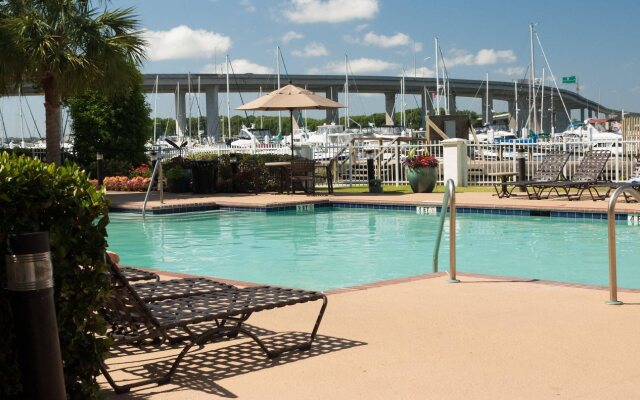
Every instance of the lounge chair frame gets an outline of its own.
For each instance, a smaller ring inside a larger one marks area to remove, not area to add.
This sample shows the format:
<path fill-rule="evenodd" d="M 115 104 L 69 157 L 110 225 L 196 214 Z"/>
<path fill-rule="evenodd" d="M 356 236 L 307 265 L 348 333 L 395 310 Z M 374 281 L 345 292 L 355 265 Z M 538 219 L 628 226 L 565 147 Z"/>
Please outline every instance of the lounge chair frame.
<path fill-rule="evenodd" d="M 611 153 L 609 150 L 591 150 L 585 153 L 575 172 L 570 180 L 551 183 L 544 185 L 558 192 L 562 189 L 564 195 L 570 200 L 579 200 L 584 192 L 588 191 L 593 201 L 603 200 L 609 195 L 609 190 L 602 194 L 598 191 L 598 187 L 607 187 L 611 183 L 607 181 L 600 181 L 599 178 L 604 170 Z M 574 193 L 570 192 L 573 188 L 577 191 Z"/>
<path fill-rule="evenodd" d="M 494 188 L 499 197 L 510 197 L 515 189 L 520 187 L 524 187 L 529 199 L 541 199 L 546 189 L 550 189 L 546 197 L 547 199 L 553 190 L 559 195 L 561 194 L 551 186 L 547 186 L 549 183 L 559 181 L 563 176 L 563 170 L 565 165 L 569 158 L 569 152 L 565 151 L 553 151 L 546 154 L 539 164 L 539 166 L 531 180 L 504 182 L 494 183 Z M 505 185 L 511 186 L 511 189 L 505 191 L 503 187 Z"/>
<path fill-rule="evenodd" d="M 186 340 L 186 345 L 173 362 L 169 370 L 162 375 L 126 385 L 118 385 L 110 374 L 106 364 L 102 360 L 100 367 L 103 374 L 116 393 L 127 393 L 131 388 L 153 384 L 163 385 L 169 383 L 183 358 L 194 345 L 201 346 L 211 340 L 226 335 L 231 337 L 241 333 L 253 339 L 269 358 L 275 358 L 285 352 L 297 350 L 309 350 L 315 338 L 327 305 L 327 297 L 320 292 L 265 286 L 242 288 L 232 287 L 218 292 L 146 303 L 142 300 L 135 289 L 113 263 L 109 262 L 111 268 L 112 292 L 103 310 L 107 322 L 111 324 L 110 336 L 117 343 L 134 343 L 141 346 L 151 343 L 155 345 L 165 342 L 174 342 Z M 243 324 L 253 313 L 317 300 L 321 300 L 322 304 L 314 326 L 307 341 L 276 349 L 270 350 L 257 335 L 244 328 Z M 188 327 L 204 322 L 215 322 L 214 326 L 199 335 L 195 333 Z M 174 340 L 176 330 L 187 334 Z"/>

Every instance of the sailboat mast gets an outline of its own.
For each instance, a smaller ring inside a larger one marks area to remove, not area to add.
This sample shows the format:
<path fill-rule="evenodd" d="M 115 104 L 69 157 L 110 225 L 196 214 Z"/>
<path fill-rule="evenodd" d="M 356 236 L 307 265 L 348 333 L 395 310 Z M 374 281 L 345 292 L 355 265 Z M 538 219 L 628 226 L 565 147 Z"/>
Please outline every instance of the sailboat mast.
<path fill-rule="evenodd" d="M 514 80 L 514 93 L 515 103 L 514 107 L 515 111 L 515 132 L 516 136 L 519 136 L 519 119 L 518 96 L 518 84 L 517 80 Z"/>
<path fill-rule="evenodd" d="M 440 92 L 439 69 L 439 41 L 437 37 L 435 39 L 435 59 L 436 81 L 436 115 L 440 116 Z"/>
<path fill-rule="evenodd" d="M 200 121 L 201 117 L 200 112 L 200 106 L 199 102 L 201 93 L 201 82 L 200 75 L 198 75 L 198 87 L 197 94 L 198 92 L 197 99 L 198 112 L 197 127 L 197 134 L 199 138 L 200 136 Z"/>
<path fill-rule="evenodd" d="M 157 139 L 157 106 L 158 86 L 158 82 L 159 78 L 157 74 L 156 77 L 155 86 L 154 107 L 154 115 L 153 119 L 154 123 L 153 128 L 153 143 L 155 146 Z"/>
<path fill-rule="evenodd" d="M 485 107 L 485 124 L 490 122 L 489 115 L 489 75 L 490 74 L 486 73 L 486 88 Z"/>
<path fill-rule="evenodd" d="M 545 69 L 543 66 L 542 73 L 541 94 L 540 116 L 540 131 L 544 131 L 543 125 L 544 115 L 544 91 L 545 73 Z"/>
<path fill-rule="evenodd" d="M 349 129 L 349 90 L 348 69 L 348 56 L 349 55 L 345 54 L 345 129 Z"/>
<path fill-rule="evenodd" d="M 19 101 L 19 106 L 20 104 L 19 111 L 20 126 L 21 138 L 21 147 L 25 149 L 24 130 L 24 125 L 22 107 L 22 103 L 21 86 L 18 87 Z"/>
<path fill-rule="evenodd" d="M 187 123 L 188 131 L 188 137 L 190 140 L 192 133 L 192 123 L 191 119 L 192 115 L 191 113 L 192 109 L 192 98 L 191 83 L 191 79 L 190 72 L 188 72 L 188 100 L 185 105 L 185 109 L 188 120 L 188 125 Z"/>
<path fill-rule="evenodd" d="M 276 60 L 277 82 L 277 89 L 281 89 L 280 76 L 280 48 L 281 47 L 277 46 L 276 51 Z M 282 120 L 281 113 L 282 112 L 278 111 L 278 134 L 282 132 Z"/>
<path fill-rule="evenodd" d="M 180 120 L 180 84 L 181 83 L 177 82 L 177 86 L 176 105 L 176 128 L 175 133 L 176 131 L 176 135 L 179 139 L 181 137 Z"/>
<path fill-rule="evenodd" d="M 530 112 L 533 118 L 533 129 L 536 133 L 538 130 L 537 121 L 536 104 L 535 71 L 535 60 L 533 39 L 534 31 L 534 25 L 533 22 L 530 26 L 530 53 L 531 61 L 530 76 L 531 80 L 530 85 L 530 104 L 531 102 Z"/>
<path fill-rule="evenodd" d="M 230 106 L 230 93 L 229 72 L 229 58 L 228 53 L 225 58 L 226 66 L 226 78 L 227 100 L 227 115 L 228 135 L 230 139 L 231 137 L 231 127 Z M 224 134 L 223 136 L 223 141 L 224 139 Z"/>

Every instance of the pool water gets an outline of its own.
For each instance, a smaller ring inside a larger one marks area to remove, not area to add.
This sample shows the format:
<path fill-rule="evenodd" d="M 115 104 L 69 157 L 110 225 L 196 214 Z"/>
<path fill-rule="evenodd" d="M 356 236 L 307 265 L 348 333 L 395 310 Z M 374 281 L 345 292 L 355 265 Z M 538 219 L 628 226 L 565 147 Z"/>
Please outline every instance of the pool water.
<path fill-rule="evenodd" d="M 347 287 L 432 272 L 432 258 L 439 216 L 377 210 L 321 209 L 308 213 L 280 213 L 218 212 L 179 214 L 142 218 L 138 215 L 112 214 L 108 228 L 110 249 L 119 253 L 123 264 L 169 271 L 251 282 L 319 290 Z M 598 285 L 608 285 L 607 223 L 558 218 L 489 216 L 469 214 L 457 214 L 457 271 L 465 272 Z M 640 241 L 640 227 L 617 224 L 618 282 L 620 287 L 640 288 L 640 271 L 637 266 L 637 246 Z M 447 222 L 440 255 L 440 270 L 448 270 L 448 226 Z"/>

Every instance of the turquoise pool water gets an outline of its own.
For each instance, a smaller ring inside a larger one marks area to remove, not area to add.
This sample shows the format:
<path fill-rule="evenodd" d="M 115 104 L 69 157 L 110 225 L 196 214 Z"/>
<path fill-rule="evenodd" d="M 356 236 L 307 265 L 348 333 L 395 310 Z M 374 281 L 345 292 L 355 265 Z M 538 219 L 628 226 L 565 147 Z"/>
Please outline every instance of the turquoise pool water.
<path fill-rule="evenodd" d="M 431 272 L 434 241 L 439 217 L 392 211 L 340 209 L 319 210 L 303 214 L 289 213 L 212 212 L 148 217 L 143 220 L 139 215 L 111 214 L 111 222 L 108 227 L 110 249 L 120 253 L 123 264 L 177 272 L 260 283 L 321 290 L 345 287 Z M 607 226 L 606 222 L 583 222 L 573 219 L 534 217 L 513 217 L 458 214 L 457 241 L 457 268 L 459 272 L 466 272 L 599 285 L 608 285 Z M 617 224 L 619 287 L 640 288 L 640 270 L 637 264 L 640 227 Z M 446 223 L 440 258 L 440 270 L 448 269 L 448 228 Z"/>

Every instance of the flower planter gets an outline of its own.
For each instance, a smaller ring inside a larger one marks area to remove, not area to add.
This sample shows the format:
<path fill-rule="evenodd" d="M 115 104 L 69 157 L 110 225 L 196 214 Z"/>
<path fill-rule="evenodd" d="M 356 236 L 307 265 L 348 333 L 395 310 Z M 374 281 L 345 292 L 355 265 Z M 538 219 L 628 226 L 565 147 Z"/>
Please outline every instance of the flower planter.
<path fill-rule="evenodd" d="M 438 175 L 437 172 L 437 167 L 421 167 L 419 168 L 408 168 L 407 173 L 409 183 L 414 193 L 430 193 L 434 190 L 437 180 Z"/>

